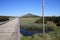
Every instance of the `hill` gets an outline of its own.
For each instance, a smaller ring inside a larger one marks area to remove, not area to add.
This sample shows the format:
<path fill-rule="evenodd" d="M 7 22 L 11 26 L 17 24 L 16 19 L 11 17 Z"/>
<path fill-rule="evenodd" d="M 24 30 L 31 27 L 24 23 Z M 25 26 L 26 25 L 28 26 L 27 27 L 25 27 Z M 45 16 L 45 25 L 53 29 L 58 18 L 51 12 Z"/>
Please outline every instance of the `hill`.
<path fill-rule="evenodd" d="M 27 14 L 26 14 L 20 17 L 22 18 L 26 18 L 37 17 L 41 17 L 36 15 L 29 13 Z"/>

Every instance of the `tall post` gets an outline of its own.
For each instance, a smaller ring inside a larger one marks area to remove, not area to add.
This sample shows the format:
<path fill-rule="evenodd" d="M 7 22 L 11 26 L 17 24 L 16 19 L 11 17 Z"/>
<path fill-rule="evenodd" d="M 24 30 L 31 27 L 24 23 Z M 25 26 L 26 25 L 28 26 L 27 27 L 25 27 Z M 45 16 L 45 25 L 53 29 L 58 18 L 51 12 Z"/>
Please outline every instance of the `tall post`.
<path fill-rule="evenodd" d="M 42 12 L 43 24 L 43 39 L 45 39 L 45 30 L 44 19 L 44 0 L 42 0 Z"/>

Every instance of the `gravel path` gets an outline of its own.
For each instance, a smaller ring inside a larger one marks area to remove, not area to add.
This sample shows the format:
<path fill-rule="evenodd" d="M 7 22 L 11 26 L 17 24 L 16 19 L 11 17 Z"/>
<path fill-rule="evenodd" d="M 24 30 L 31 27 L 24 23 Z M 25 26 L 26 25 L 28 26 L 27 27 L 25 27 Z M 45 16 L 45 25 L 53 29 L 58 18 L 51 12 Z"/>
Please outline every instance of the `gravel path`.
<path fill-rule="evenodd" d="M 20 40 L 19 34 L 20 36 L 19 29 L 19 25 L 20 27 L 19 23 L 20 25 L 19 21 L 20 23 L 19 18 L 15 18 L 14 20 L 10 21 L 9 22 L 2 25 L 0 25 L 0 40 L 16 40 Z M 19 39 L 18 38 L 19 36 Z"/>

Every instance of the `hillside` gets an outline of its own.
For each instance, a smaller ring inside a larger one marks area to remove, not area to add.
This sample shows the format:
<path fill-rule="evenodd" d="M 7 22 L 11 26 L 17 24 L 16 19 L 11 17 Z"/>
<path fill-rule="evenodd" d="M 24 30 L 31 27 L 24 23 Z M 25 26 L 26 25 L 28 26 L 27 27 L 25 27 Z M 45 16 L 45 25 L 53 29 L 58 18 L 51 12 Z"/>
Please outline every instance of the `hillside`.
<path fill-rule="evenodd" d="M 41 17 L 36 15 L 29 13 L 27 14 L 26 14 L 20 17 L 22 18 L 26 18 L 37 17 Z"/>

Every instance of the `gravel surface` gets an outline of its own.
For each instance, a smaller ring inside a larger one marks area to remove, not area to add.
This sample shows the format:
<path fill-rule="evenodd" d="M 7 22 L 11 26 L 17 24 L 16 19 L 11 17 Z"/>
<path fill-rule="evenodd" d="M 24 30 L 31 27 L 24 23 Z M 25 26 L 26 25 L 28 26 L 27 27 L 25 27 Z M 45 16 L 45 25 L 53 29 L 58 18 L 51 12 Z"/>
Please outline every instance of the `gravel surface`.
<path fill-rule="evenodd" d="M 20 23 L 19 18 L 15 18 L 15 19 L 8 22 L 2 25 L 0 25 L 0 40 L 20 40 L 19 34 L 20 36 L 19 27 L 20 26 L 19 23 L 20 25 L 19 21 Z"/>

